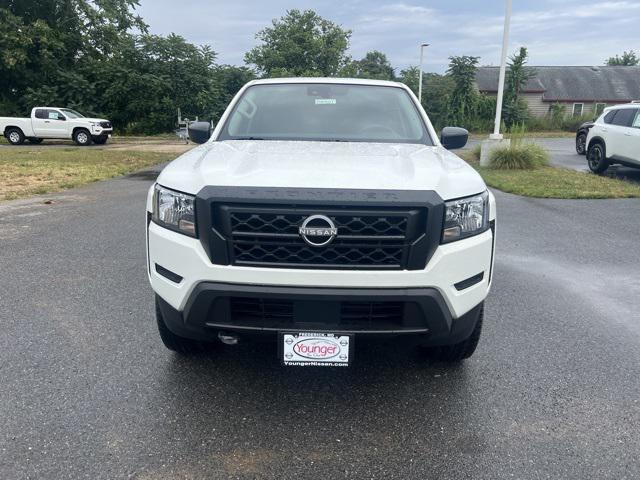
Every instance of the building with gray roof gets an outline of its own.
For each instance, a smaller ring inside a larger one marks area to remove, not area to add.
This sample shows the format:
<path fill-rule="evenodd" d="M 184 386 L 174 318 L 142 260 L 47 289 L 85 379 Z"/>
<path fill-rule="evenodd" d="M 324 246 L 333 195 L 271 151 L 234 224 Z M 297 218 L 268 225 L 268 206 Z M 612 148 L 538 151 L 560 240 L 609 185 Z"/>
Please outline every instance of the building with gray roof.
<path fill-rule="evenodd" d="M 575 116 L 586 115 L 596 116 L 607 106 L 640 100 L 640 66 L 532 66 L 527 68 L 532 70 L 534 74 L 520 95 L 528 104 L 532 116 L 543 117 L 549 113 L 551 105 L 559 104 L 565 107 L 566 114 Z M 479 90 L 490 95 L 496 95 L 498 88 L 499 67 L 479 67 L 476 74 L 476 84 Z"/>

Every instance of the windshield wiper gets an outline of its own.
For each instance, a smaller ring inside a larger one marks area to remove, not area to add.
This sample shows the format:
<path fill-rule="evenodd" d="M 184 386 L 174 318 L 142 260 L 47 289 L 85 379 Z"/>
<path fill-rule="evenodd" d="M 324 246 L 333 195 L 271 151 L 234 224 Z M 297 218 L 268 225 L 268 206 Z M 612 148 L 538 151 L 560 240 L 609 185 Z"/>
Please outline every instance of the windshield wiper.
<path fill-rule="evenodd" d="M 265 138 L 252 136 L 243 136 L 239 137 L 234 137 L 233 140 L 266 140 Z"/>

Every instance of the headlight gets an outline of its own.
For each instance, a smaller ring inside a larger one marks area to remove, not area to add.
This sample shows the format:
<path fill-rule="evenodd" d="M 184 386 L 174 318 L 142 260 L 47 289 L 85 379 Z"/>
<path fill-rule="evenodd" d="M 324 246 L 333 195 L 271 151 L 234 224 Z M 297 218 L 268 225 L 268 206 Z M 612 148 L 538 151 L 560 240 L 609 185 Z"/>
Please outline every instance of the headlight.
<path fill-rule="evenodd" d="M 195 216 L 195 197 L 168 189 L 156 184 L 153 199 L 153 208 L 152 219 L 158 224 L 166 228 L 180 232 L 193 237 L 197 236 Z"/>
<path fill-rule="evenodd" d="M 487 190 L 479 195 L 452 201 L 444 203 L 446 210 L 442 238 L 442 243 L 447 243 L 479 234 L 487 230 L 489 226 L 489 211 L 488 202 L 489 196 Z"/>

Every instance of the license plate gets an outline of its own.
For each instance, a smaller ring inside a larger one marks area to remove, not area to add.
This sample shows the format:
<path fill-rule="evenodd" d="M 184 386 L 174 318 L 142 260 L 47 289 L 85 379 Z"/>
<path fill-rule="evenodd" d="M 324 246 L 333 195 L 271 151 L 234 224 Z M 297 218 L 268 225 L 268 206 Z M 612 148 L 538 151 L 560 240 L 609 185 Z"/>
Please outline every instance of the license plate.
<path fill-rule="evenodd" d="M 281 334 L 280 343 L 280 352 L 282 363 L 286 366 L 349 366 L 352 342 L 351 336 L 326 333 L 302 332 L 286 332 Z"/>

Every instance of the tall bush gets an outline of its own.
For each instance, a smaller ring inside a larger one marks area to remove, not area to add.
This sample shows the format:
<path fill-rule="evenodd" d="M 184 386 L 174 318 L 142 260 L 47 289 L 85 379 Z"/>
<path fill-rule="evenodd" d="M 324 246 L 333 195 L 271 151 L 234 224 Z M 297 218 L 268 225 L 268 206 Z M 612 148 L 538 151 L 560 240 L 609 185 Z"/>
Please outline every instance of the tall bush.
<path fill-rule="evenodd" d="M 521 47 L 518 53 L 511 56 L 510 59 L 507 72 L 502 113 L 503 119 L 508 126 L 516 125 L 526 121 L 529 115 L 527 103 L 520 97 L 521 91 L 526 87 L 527 83 L 535 74 L 534 70 L 525 66 L 527 61 L 528 52 L 526 47 Z"/>
<path fill-rule="evenodd" d="M 478 93 L 474 85 L 479 57 L 471 56 L 454 56 L 449 58 L 450 62 L 447 72 L 452 78 L 454 86 L 449 98 L 448 115 L 447 119 L 450 124 L 459 125 L 469 125 L 471 118 L 475 115 Z"/>

